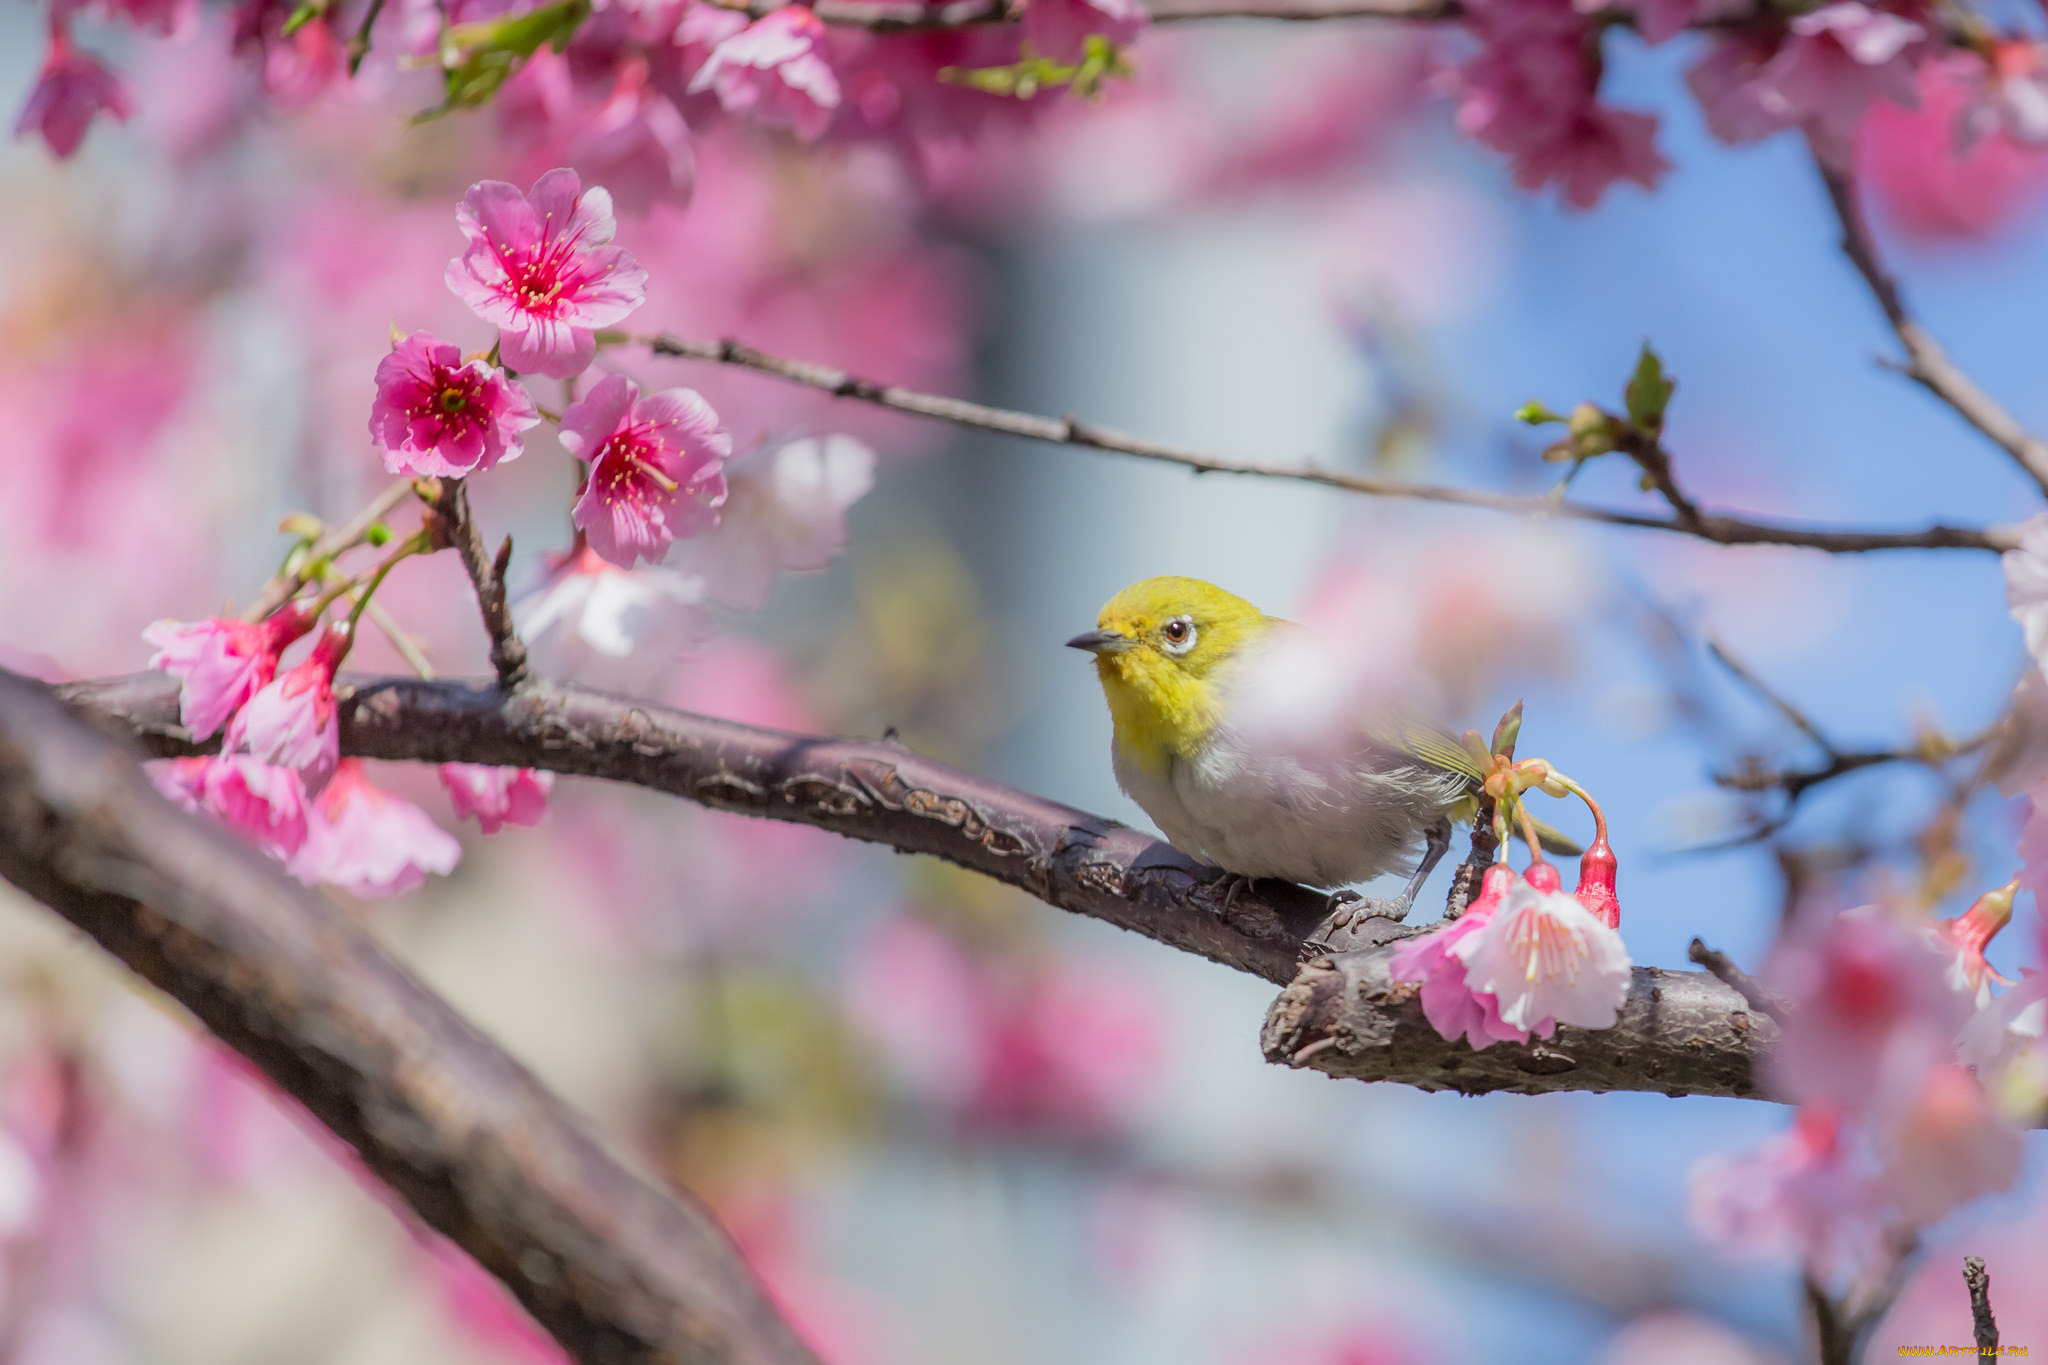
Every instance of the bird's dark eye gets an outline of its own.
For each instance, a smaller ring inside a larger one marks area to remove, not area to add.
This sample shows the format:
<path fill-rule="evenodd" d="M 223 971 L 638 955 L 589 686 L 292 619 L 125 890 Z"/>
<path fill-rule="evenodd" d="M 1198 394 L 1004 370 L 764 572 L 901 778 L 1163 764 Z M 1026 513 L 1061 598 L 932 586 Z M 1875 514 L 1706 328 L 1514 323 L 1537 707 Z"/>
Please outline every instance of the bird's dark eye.
<path fill-rule="evenodd" d="M 1185 617 L 1176 617 L 1165 622 L 1161 628 L 1161 636 L 1170 652 L 1183 653 L 1191 648 L 1197 634 L 1192 621 Z"/>

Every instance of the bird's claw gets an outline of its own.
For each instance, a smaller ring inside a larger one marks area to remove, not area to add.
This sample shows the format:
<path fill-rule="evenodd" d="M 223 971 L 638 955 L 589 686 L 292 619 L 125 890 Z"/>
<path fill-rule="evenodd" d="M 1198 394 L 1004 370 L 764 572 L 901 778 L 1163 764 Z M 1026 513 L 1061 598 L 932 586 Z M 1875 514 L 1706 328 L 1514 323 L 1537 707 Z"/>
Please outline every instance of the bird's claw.
<path fill-rule="evenodd" d="M 1310 946 L 1329 952 L 1341 952 L 1357 946 L 1355 931 L 1367 919 L 1382 918 L 1396 923 L 1403 922 L 1413 907 L 1413 897 L 1405 893 L 1392 897 L 1367 899 L 1348 891 L 1337 891 L 1328 897 L 1329 914 L 1307 941 Z M 1342 943 L 1340 937 L 1352 941 Z"/>

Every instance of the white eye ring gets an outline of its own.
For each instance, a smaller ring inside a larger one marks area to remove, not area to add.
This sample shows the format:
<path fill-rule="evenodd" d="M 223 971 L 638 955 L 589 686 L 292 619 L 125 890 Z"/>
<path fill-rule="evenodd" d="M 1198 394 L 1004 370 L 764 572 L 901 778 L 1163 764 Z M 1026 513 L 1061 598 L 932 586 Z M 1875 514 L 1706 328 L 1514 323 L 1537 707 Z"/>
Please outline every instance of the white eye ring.
<path fill-rule="evenodd" d="M 1177 656 L 1186 654 L 1196 645 L 1197 632 L 1191 617 L 1177 616 L 1163 623 L 1160 632 L 1164 650 L 1168 653 Z"/>

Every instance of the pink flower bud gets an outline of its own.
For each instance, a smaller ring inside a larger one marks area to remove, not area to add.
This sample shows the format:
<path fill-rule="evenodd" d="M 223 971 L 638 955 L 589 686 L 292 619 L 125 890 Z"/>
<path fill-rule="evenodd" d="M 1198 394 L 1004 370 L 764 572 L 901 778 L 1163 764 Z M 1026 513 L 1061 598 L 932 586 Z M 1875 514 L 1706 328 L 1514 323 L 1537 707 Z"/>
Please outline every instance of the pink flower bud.
<path fill-rule="evenodd" d="M 1554 865 L 1547 862 L 1534 863 L 1523 875 L 1523 879 L 1538 892 L 1549 893 L 1561 891 L 1561 877 Z"/>
<path fill-rule="evenodd" d="M 306 659 L 260 689 L 236 715 L 224 740 L 224 752 L 247 751 L 266 763 L 300 770 L 308 795 L 317 794 L 332 775 L 339 758 L 337 708 L 331 685 L 337 668 L 352 643 L 347 629 L 335 626 L 322 637 Z"/>
<path fill-rule="evenodd" d="M 1602 831 L 1586 849 L 1581 857 L 1579 879 L 1574 894 L 1581 904 L 1610 928 L 1618 930 L 1620 914 L 1616 885 L 1618 861 Z"/>

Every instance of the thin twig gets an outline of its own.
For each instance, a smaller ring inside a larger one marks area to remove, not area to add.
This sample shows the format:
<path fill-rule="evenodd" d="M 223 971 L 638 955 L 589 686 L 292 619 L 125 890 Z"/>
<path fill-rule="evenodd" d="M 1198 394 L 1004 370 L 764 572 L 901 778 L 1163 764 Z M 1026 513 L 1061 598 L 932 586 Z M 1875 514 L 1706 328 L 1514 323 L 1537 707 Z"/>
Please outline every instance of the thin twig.
<path fill-rule="evenodd" d="M 1909 314 L 1897 283 L 1880 256 L 1849 175 L 1815 161 L 1842 230 L 1841 248 L 1864 280 L 1908 356 L 1902 370 L 2012 457 L 2043 491 L 2048 493 L 2048 445 L 1973 381 L 1949 356 L 1944 347 Z"/>
<path fill-rule="evenodd" d="M 495 561 L 487 554 L 482 536 L 470 511 L 463 479 L 444 479 L 431 505 L 444 521 L 447 539 L 456 549 L 476 591 L 481 615 L 490 640 L 490 656 L 500 687 L 508 691 L 520 685 L 528 675 L 528 651 L 519 636 L 508 603 L 505 575 L 511 547 L 510 537 L 505 540 Z"/>
<path fill-rule="evenodd" d="M 1777 712 L 1831 758 L 1841 753 L 1837 747 L 1802 710 L 1763 681 L 1760 676 L 1726 650 L 1718 641 L 1707 640 L 1707 649 L 1711 657 L 1755 695 Z"/>
<path fill-rule="evenodd" d="M 307 570 L 364 542 L 373 528 L 413 493 L 411 480 L 401 478 L 386 487 L 349 522 L 321 536 L 299 560 L 299 570 L 274 576 L 244 612 L 243 620 L 263 620 L 288 602 L 308 580 Z"/>
<path fill-rule="evenodd" d="M 347 47 L 348 70 L 351 78 L 355 77 L 371 46 L 373 28 L 381 13 L 385 0 L 370 0 L 367 10 L 356 32 L 351 39 Z"/>
<path fill-rule="evenodd" d="M 1692 534 L 1699 535 L 1704 516 L 1696 501 L 1683 491 L 1676 480 L 1671 457 L 1660 442 L 1632 436 L 1623 441 L 1619 448 L 1633 460 L 1672 510 L 1679 527 Z"/>
<path fill-rule="evenodd" d="M 1971 1305 L 1975 1343 L 1980 1357 L 1997 1354 L 2000 1344 L 1999 1332 L 1989 1299 L 1989 1278 L 1983 1258 L 1975 1256 L 1965 1256 L 1963 1266 L 1963 1277 L 1968 1290 Z"/>
<path fill-rule="evenodd" d="M 1787 1013 L 1784 1006 L 1771 997 L 1756 980 L 1743 971 L 1723 952 L 1708 948 L 1700 938 L 1694 936 L 1689 946 L 1688 958 L 1696 964 L 1701 965 L 1743 997 L 1754 1009 L 1782 1025 L 1786 1021 Z"/>
<path fill-rule="evenodd" d="M 384 635 L 403 659 L 424 679 L 434 679 L 436 672 L 421 645 L 373 598 L 366 607 L 366 614 Z"/>
<path fill-rule="evenodd" d="M 1700 513 L 1695 524 L 1537 496 L 1515 495 L 1387 480 L 1304 464 L 1269 464 L 1237 459 L 1143 438 L 1069 417 L 1052 418 L 879 384 L 831 367 L 774 356 L 732 340 L 704 341 L 661 334 L 626 337 L 658 354 L 745 368 L 839 397 L 952 424 L 1064 446 L 1093 449 L 1172 464 L 1203 473 L 1223 473 L 1304 482 L 1367 495 L 1487 509 L 1534 518 L 1557 518 L 1684 534 L 1722 545 L 1772 544 L 1847 553 L 1905 549 L 1965 549 L 2000 552 L 2017 543 L 2010 531 L 1937 525 L 1913 531 L 1813 528 Z"/>

